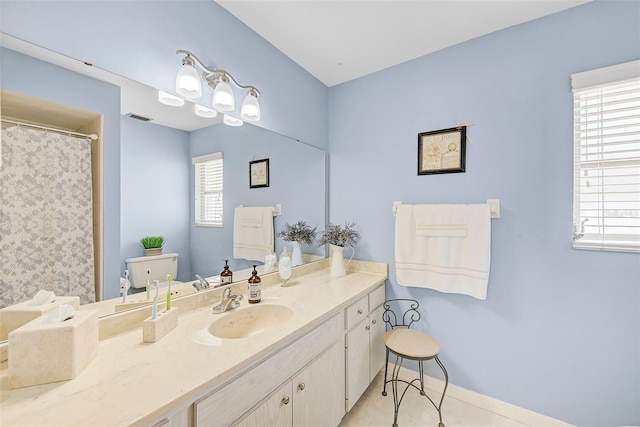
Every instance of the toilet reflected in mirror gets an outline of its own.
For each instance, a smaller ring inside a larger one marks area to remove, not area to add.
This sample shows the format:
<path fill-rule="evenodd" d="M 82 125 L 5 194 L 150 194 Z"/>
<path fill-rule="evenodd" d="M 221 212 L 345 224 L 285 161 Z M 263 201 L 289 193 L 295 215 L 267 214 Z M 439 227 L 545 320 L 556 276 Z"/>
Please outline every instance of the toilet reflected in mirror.
<path fill-rule="evenodd" d="M 169 253 L 167 254 L 129 258 L 126 259 L 126 263 L 130 281 L 132 288 L 139 289 L 144 289 L 147 285 L 152 283 L 157 279 L 160 283 L 162 287 L 167 280 L 167 276 L 177 277 L 179 253 Z"/>
<path fill-rule="evenodd" d="M 99 193 L 94 193 L 94 209 L 102 223 L 94 220 L 95 240 L 96 295 L 98 300 L 120 298 L 120 280 L 129 260 L 142 256 L 139 238 L 150 233 L 171 234 L 165 247 L 166 252 L 179 254 L 180 261 L 174 279 L 185 282 L 192 280 L 195 272 L 209 277 L 220 272 L 222 260 L 230 257 L 232 242 L 232 211 L 237 205 L 254 206 L 282 205 L 282 215 L 275 219 L 276 232 L 283 223 L 301 220 L 322 227 L 325 221 L 326 180 L 325 175 L 326 152 L 315 147 L 251 124 L 233 128 L 220 124 L 221 116 L 205 118 L 195 115 L 195 105 L 187 101 L 184 107 L 191 117 L 187 128 L 175 128 L 162 117 L 179 115 L 179 109 L 158 103 L 156 89 L 128 80 L 109 72 L 0 33 L 1 89 L 90 111 L 101 118 L 104 134 L 102 159 L 95 161 L 94 175 L 100 177 Z M 193 226 L 193 184 L 191 156 L 215 151 L 224 151 L 225 221 L 223 228 L 208 229 Z M 270 188 L 249 189 L 248 164 L 254 158 L 271 158 Z M 324 247 L 309 245 L 303 249 L 306 261 L 324 257 Z M 236 271 L 248 267 L 251 262 L 230 259 L 230 263 Z M 2 118 L 10 111 L 8 99 L 2 96 Z M 165 113 L 146 113 L 145 107 L 170 109 Z M 274 249 L 278 254 L 286 243 L 276 238 Z M 132 118 L 136 112 L 153 120 L 145 122 Z M 129 268 L 134 289 L 140 289 L 133 275 L 133 268 Z M 30 118 L 31 122 L 45 124 L 43 118 Z M 162 225 L 152 221 L 161 217 L 165 221 Z M 161 282 L 166 281 L 166 273 L 159 273 Z M 142 229 L 144 225 L 158 227 L 151 230 Z"/>

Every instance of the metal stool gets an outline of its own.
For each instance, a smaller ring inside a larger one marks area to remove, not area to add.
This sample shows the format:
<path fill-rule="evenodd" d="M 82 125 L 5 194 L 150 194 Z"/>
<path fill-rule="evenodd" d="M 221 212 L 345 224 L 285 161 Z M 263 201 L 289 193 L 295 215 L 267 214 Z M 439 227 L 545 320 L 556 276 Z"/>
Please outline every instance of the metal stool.
<path fill-rule="evenodd" d="M 383 320 L 392 328 L 384 334 L 384 341 L 386 349 L 385 380 L 382 395 L 387 396 L 386 387 L 387 383 L 391 383 L 394 400 L 394 420 L 393 427 L 397 427 L 398 411 L 403 398 L 409 387 L 413 387 L 420 391 L 421 395 L 425 396 L 438 411 L 439 419 L 438 427 L 444 427 L 441 410 L 448 383 L 448 375 L 446 369 L 439 359 L 440 344 L 436 339 L 420 331 L 409 329 L 412 324 L 420 320 L 421 316 L 418 310 L 419 304 L 415 299 L 392 299 L 384 302 Z M 424 391 L 424 379 L 423 362 L 431 359 L 435 361 L 444 374 L 445 384 L 438 406 Z M 399 379 L 398 375 L 404 359 L 414 360 L 418 362 L 419 370 L 419 377 L 411 381 Z M 390 303 L 399 304 L 409 302 L 411 306 L 399 317 L 391 307 Z M 396 356 L 396 362 L 392 374 L 391 379 L 387 380 L 387 374 L 390 352 Z M 398 383 L 401 382 L 407 384 L 403 392 L 399 396 Z M 419 381 L 419 388 L 415 383 Z"/>

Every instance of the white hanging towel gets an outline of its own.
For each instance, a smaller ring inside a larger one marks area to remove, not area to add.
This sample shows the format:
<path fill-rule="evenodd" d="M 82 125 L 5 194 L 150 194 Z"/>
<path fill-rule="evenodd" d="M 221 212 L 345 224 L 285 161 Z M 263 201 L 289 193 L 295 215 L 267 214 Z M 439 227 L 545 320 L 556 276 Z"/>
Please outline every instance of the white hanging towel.
<path fill-rule="evenodd" d="M 488 204 L 458 205 L 408 205 L 402 204 L 397 206 L 395 228 L 395 249 L 396 277 L 399 284 L 405 286 L 431 288 L 442 292 L 466 294 L 482 300 L 486 299 L 490 262 L 491 229 L 490 210 Z"/>
<path fill-rule="evenodd" d="M 273 209 L 270 205 L 269 207 L 236 207 L 234 213 L 234 233 L 233 254 L 234 258 L 241 258 L 249 260 L 264 261 L 266 254 L 273 250 L 274 243 Z"/>

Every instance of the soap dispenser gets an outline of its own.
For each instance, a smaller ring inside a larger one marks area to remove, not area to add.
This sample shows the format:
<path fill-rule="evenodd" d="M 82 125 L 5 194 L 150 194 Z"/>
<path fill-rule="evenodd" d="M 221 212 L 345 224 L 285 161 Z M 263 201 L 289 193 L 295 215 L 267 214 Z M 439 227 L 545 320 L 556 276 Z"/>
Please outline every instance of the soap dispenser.
<path fill-rule="evenodd" d="M 261 302 L 261 278 L 257 274 L 256 265 L 253 266 L 252 276 L 248 280 L 249 285 L 248 286 L 249 293 L 248 302 L 251 304 L 255 304 Z"/>
<path fill-rule="evenodd" d="M 228 264 L 228 260 L 225 260 L 225 265 L 222 272 L 220 274 L 220 281 L 221 285 L 231 284 L 232 282 L 232 272 L 230 269 Z"/>

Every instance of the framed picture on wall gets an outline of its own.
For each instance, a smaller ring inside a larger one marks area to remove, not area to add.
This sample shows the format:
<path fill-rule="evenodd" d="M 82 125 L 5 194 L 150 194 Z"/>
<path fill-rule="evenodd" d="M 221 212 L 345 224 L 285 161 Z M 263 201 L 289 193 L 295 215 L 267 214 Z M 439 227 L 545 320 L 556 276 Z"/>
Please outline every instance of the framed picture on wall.
<path fill-rule="evenodd" d="M 249 176 L 250 188 L 269 187 L 269 159 L 263 159 L 259 160 L 249 161 Z"/>
<path fill-rule="evenodd" d="M 466 150 L 466 126 L 459 127 L 419 133 L 418 136 L 418 175 L 438 174 L 449 173 L 465 172 Z"/>

